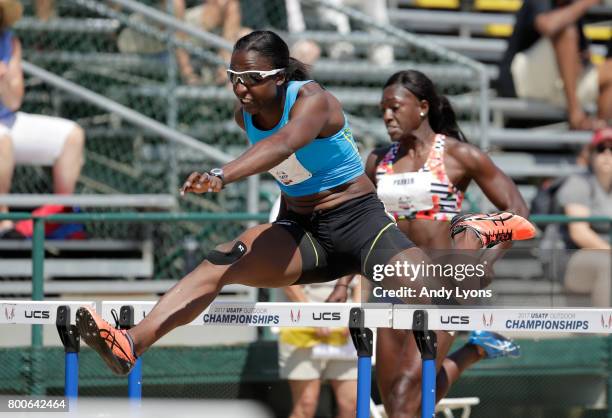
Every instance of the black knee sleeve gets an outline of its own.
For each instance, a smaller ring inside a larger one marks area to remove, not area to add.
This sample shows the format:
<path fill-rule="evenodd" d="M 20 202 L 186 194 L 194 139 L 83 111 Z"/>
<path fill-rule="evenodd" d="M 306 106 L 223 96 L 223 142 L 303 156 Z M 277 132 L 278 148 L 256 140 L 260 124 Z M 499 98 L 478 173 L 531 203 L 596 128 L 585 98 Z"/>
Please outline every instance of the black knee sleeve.
<path fill-rule="evenodd" d="M 212 250 L 206 257 L 207 260 L 213 264 L 218 265 L 228 265 L 232 264 L 241 258 L 245 254 L 247 250 L 247 245 L 240 241 L 237 241 L 233 247 L 229 252 L 223 252 L 216 250 Z"/>

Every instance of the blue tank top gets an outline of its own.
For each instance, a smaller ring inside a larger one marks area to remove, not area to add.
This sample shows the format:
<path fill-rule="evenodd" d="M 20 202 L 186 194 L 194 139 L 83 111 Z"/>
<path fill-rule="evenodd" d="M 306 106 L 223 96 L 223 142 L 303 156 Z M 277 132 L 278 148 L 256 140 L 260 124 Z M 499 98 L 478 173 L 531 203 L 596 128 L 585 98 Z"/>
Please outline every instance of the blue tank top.
<path fill-rule="evenodd" d="M 0 36 L 0 61 L 7 65 L 9 64 L 12 55 L 13 49 L 13 33 L 9 30 L 4 30 Z M 15 120 L 15 112 L 14 112 L 6 107 L 0 102 L 0 124 L 11 127 Z"/>
<path fill-rule="evenodd" d="M 286 160 L 269 171 L 276 180 L 283 193 L 293 197 L 309 195 L 333 188 L 349 181 L 364 173 L 362 162 L 348 122 L 345 116 L 345 124 L 336 134 L 325 138 L 317 138 L 298 150 Z M 280 121 L 273 129 L 266 131 L 259 130 L 253 125 L 252 114 L 242 111 L 247 135 L 250 143 L 254 144 L 277 132 L 288 123 L 291 109 L 297 98 L 299 90 L 302 86 L 312 80 L 305 81 L 289 81 L 287 88 L 283 113 Z"/>

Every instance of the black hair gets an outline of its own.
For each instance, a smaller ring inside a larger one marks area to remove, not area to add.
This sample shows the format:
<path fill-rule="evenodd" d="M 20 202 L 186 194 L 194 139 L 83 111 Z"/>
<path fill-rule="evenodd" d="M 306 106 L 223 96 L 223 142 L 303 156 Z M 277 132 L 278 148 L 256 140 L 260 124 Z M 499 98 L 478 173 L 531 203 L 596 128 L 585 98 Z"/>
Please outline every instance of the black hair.
<path fill-rule="evenodd" d="M 237 41 L 234 47 L 234 51 L 255 51 L 268 59 L 274 68 L 285 68 L 284 74 L 287 81 L 296 80 L 310 80 L 309 70 L 309 66 L 290 56 L 290 54 L 288 46 L 279 35 L 271 31 L 258 30 L 250 33 L 244 36 Z"/>
<path fill-rule="evenodd" d="M 467 139 L 457 124 L 456 115 L 447 97 L 443 95 L 438 94 L 434 84 L 424 73 L 414 70 L 406 70 L 397 72 L 390 77 L 385 84 L 384 88 L 394 85 L 400 85 L 407 89 L 420 100 L 425 100 L 429 103 L 428 121 L 434 132 L 439 133 L 456 138 L 462 142 L 467 142 Z"/>

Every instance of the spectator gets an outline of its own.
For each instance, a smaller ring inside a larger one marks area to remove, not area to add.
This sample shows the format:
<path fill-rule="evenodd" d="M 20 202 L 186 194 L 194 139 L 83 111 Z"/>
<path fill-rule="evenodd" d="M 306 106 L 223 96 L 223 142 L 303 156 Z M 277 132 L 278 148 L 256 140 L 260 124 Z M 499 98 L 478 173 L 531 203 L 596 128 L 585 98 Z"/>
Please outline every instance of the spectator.
<path fill-rule="evenodd" d="M 588 44 L 584 35 L 582 18 L 589 8 L 599 3 L 599 0 L 525 0 L 516 15 L 514 30 L 500 65 L 499 92 L 501 96 L 536 99 L 567 108 L 569 122 L 572 129 L 591 129 L 605 126 L 603 121 L 612 118 L 612 59 L 608 59 L 597 68 L 590 64 Z M 584 105 L 598 103 L 598 119 L 588 117 L 584 110 Z"/>
<path fill-rule="evenodd" d="M 205 0 L 202 5 L 187 9 L 185 16 L 186 22 L 203 30 L 209 32 L 213 32 L 221 36 L 233 45 L 239 38 L 249 33 L 252 29 L 241 26 L 241 12 L 239 0 Z M 227 83 L 226 66 L 218 69 L 215 79 L 217 84 L 222 84 Z M 231 51 L 227 50 L 220 50 L 218 55 L 228 64 L 231 56 Z"/>
<path fill-rule="evenodd" d="M 35 14 L 37 18 L 43 21 L 47 21 L 52 18 L 56 17 L 57 13 L 55 7 L 54 0 L 35 0 L 34 4 Z"/>
<path fill-rule="evenodd" d="M 386 2 L 385 0 L 331 0 L 337 5 L 342 6 L 355 7 L 359 8 L 362 12 L 371 17 L 374 22 L 383 25 L 389 25 Z M 343 34 L 347 34 L 351 32 L 349 17 L 344 14 L 331 9 L 322 9 L 321 14 L 322 20 L 334 25 L 339 33 Z M 373 45 L 369 48 L 368 57 L 371 63 L 377 65 L 390 65 L 394 60 L 394 55 L 392 45 Z M 333 44 L 330 50 L 330 55 L 335 59 L 341 59 L 353 54 L 354 49 L 352 45 L 345 42 Z"/>
<path fill-rule="evenodd" d="M 163 43 L 129 27 L 122 30 L 118 38 L 118 48 L 122 53 L 155 54 L 163 55 L 167 50 L 167 46 Z M 195 72 L 190 59 L 188 52 L 181 48 L 177 48 L 175 54 L 176 59 L 180 75 L 184 83 L 191 85 L 196 85 L 201 83 L 200 77 Z M 178 20 L 185 20 L 186 9 L 184 0 L 172 0 L 172 13 Z M 146 17 L 134 12 L 130 17 L 131 21 L 139 23 L 147 23 Z M 158 7 L 165 12 L 168 8 L 168 4 L 166 0 L 161 0 Z M 188 37 L 184 33 L 178 32 L 177 37 L 184 40 Z"/>
<path fill-rule="evenodd" d="M 84 132 L 78 125 L 71 121 L 56 117 L 29 114 L 18 111 L 22 103 L 24 92 L 23 72 L 21 65 L 21 44 L 9 28 L 22 16 L 22 5 L 17 0 L 0 0 L 0 179 L 0 194 L 7 194 L 10 190 L 12 175 L 15 164 L 53 165 L 53 183 L 55 194 L 69 194 L 73 192 L 83 164 Z M 11 233 L 13 225 L 11 221 L 0 221 L 0 236 L 6 236 Z M 8 212 L 7 206 L 0 206 L 0 212 Z"/>
<path fill-rule="evenodd" d="M 565 274 L 565 288 L 571 292 L 590 294 L 593 307 L 610 307 L 611 264 L 609 235 L 610 231 L 610 223 L 598 223 L 575 222 L 570 224 L 567 229 L 569 237 L 575 248 L 580 249 L 570 257 Z M 612 217 L 612 127 L 608 127 L 595 133 L 589 149 L 589 172 L 584 175 L 575 175 L 568 178 L 561 187 L 558 193 L 558 200 L 567 216 L 585 217 L 592 216 L 603 216 Z"/>
<path fill-rule="evenodd" d="M 279 340 L 279 362 L 281 378 L 288 379 L 293 401 L 292 418 L 308 418 L 315 417 L 322 381 L 328 380 L 334 392 L 338 409 L 337 417 L 354 417 L 356 409 L 357 375 L 356 359 L 348 328 L 282 328 Z M 291 286 L 284 289 L 290 301 L 299 303 L 314 302 L 324 302 L 333 290 L 335 282 Z M 354 286 L 352 294 L 352 300 L 359 303 L 359 295 Z M 297 316 L 299 308 L 295 310 Z"/>
<path fill-rule="evenodd" d="M 308 65 L 314 65 L 321 55 L 321 48 L 314 41 L 306 39 L 300 39 L 291 46 L 291 55 L 302 62 Z M 293 34 L 304 32 L 306 27 L 301 7 L 299 0 L 285 0 L 285 5 L 289 32 Z"/>

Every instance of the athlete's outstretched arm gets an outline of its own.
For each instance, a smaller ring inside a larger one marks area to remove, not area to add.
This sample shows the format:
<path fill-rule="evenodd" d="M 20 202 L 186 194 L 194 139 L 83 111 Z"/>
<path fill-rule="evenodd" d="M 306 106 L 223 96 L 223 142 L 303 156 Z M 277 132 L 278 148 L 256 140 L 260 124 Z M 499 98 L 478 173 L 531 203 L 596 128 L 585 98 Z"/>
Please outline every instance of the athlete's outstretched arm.
<path fill-rule="evenodd" d="M 292 108 L 288 123 L 276 133 L 260 141 L 234 160 L 223 166 L 224 178 L 222 182 L 217 178 L 204 173 L 195 172 L 190 175 L 181 189 L 181 193 L 191 192 L 196 193 L 219 192 L 224 185 L 240 180 L 251 175 L 262 173 L 276 166 L 288 158 L 296 151 L 305 146 L 317 137 L 328 122 L 330 110 L 325 91 L 319 87 L 315 90 L 300 91 L 298 99 Z M 239 116 L 240 112 L 235 111 L 235 121 L 244 129 L 243 122 Z"/>
<path fill-rule="evenodd" d="M 488 155 L 472 145 L 463 143 L 457 143 L 453 150 L 453 154 L 466 169 L 468 176 L 475 180 L 488 199 L 500 210 L 507 210 L 524 217 L 529 216 L 529 210 L 517 187 L 511 178 L 506 175 L 500 168 L 495 165 Z"/>
<path fill-rule="evenodd" d="M 254 174 L 262 173 L 274 167 L 284 161 L 295 152 L 309 143 L 317 137 L 328 122 L 329 116 L 329 107 L 325 93 L 322 89 L 311 94 L 301 94 L 292 109 L 290 120 L 282 129 L 251 147 L 240 156 L 223 167 L 224 173 L 224 183 L 234 182 Z"/>
<path fill-rule="evenodd" d="M 466 169 L 468 176 L 474 179 L 486 196 L 498 209 L 510 211 L 524 217 L 528 217 L 530 211 L 512 179 L 493 163 L 489 156 L 474 146 L 463 143 L 457 143 L 453 150 L 453 154 Z M 481 262 L 486 261 L 491 269 L 496 260 L 500 259 L 503 255 L 512 245 L 511 240 L 497 245 L 482 256 Z M 468 249 L 472 248 L 472 237 L 465 234 L 459 234 L 454 239 L 455 248 L 461 248 Z M 492 276 L 492 272 L 486 276 L 489 280 Z"/>

